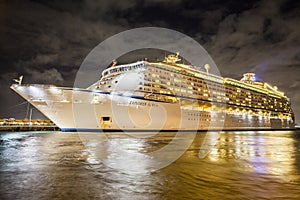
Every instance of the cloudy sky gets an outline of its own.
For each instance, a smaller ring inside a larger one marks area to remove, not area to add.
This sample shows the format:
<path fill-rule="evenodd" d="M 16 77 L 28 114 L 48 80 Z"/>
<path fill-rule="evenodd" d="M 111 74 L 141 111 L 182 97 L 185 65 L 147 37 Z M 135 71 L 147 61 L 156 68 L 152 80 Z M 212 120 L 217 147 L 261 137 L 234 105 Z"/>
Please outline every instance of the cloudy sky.
<path fill-rule="evenodd" d="M 142 0 L 80 0 L 76 1 L 68 0 L 18 0 L 0 0 L 0 82 L 1 94 L 0 117 L 24 117 L 26 108 L 24 101 L 9 89 L 12 79 L 24 74 L 24 83 L 47 83 L 59 85 L 72 86 L 77 70 L 89 52 L 102 41 L 120 32 L 134 28 L 151 26 L 169 28 L 185 34 L 196 40 L 204 47 L 214 60 L 223 76 L 239 79 L 246 72 L 254 72 L 260 80 L 265 81 L 277 86 L 291 98 L 293 108 L 296 114 L 297 120 L 300 124 L 300 5 L 298 0 L 252 0 L 244 1 L 230 0 L 154 0 L 150 1 Z"/>

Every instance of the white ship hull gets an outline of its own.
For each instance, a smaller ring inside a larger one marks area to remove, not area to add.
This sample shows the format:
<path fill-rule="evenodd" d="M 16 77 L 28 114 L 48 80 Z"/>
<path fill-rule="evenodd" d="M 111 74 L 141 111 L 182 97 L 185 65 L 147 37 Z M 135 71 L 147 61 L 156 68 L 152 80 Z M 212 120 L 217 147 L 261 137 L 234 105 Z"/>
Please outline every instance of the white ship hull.
<path fill-rule="evenodd" d="M 88 89 L 61 88 L 53 86 L 43 85 L 12 85 L 11 88 L 30 103 L 51 120 L 62 130 L 119 130 L 134 131 L 138 130 L 149 131 L 158 131 L 197 130 L 248 130 L 271 129 L 289 129 L 293 127 L 292 122 L 287 119 L 273 118 L 269 116 L 259 116 L 242 113 L 230 113 L 224 110 L 206 110 L 201 107 L 197 109 L 186 106 L 179 103 L 169 103 L 143 99 L 144 95 L 139 93 L 129 94 L 112 93 L 88 90 Z"/>

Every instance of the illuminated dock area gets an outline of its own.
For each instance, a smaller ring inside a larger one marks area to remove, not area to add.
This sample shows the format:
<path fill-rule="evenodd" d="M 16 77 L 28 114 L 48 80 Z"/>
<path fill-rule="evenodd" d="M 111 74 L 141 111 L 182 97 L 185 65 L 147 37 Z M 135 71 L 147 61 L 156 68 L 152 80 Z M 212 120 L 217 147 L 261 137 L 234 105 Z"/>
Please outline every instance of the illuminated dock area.
<path fill-rule="evenodd" d="M 0 131 L 45 131 L 43 130 L 52 131 L 61 130 L 50 120 L 38 120 L 18 119 L 10 118 L 8 119 L 0 119 Z"/>

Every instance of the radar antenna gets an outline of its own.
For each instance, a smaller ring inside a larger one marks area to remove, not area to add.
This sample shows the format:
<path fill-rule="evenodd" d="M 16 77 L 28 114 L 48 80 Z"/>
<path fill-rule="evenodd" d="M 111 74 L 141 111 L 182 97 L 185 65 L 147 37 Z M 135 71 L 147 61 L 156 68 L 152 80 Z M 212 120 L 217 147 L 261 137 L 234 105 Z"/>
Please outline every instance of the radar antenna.
<path fill-rule="evenodd" d="M 207 75 L 209 72 L 210 68 L 211 68 L 209 64 L 205 64 L 204 67 L 206 69 Z"/>
<path fill-rule="evenodd" d="M 112 66 L 110 67 L 114 67 L 117 63 L 116 59 L 115 58 L 112 62 Z"/>

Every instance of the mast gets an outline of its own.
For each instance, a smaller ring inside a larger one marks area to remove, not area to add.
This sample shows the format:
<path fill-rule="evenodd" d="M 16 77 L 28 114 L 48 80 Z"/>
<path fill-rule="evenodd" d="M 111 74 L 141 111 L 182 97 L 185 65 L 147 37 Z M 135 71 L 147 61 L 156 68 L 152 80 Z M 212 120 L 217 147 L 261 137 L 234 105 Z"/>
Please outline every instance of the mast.
<path fill-rule="evenodd" d="M 32 125 L 31 121 L 32 117 L 32 107 L 30 110 L 29 123 L 30 127 Z"/>

